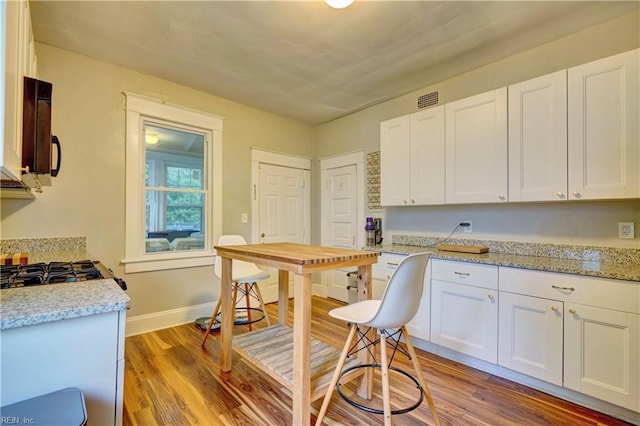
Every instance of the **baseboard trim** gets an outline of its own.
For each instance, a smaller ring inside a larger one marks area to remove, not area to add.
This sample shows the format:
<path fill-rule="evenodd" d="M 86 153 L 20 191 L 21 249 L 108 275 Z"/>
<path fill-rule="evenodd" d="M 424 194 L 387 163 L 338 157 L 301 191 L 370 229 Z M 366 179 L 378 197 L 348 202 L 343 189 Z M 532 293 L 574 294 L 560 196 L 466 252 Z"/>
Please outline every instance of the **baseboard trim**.
<path fill-rule="evenodd" d="M 127 337 L 162 329 L 184 324 L 195 321 L 195 319 L 206 316 L 211 316 L 217 301 L 174 309 L 148 314 L 138 315 L 127 319 L 125 335 Z"/>

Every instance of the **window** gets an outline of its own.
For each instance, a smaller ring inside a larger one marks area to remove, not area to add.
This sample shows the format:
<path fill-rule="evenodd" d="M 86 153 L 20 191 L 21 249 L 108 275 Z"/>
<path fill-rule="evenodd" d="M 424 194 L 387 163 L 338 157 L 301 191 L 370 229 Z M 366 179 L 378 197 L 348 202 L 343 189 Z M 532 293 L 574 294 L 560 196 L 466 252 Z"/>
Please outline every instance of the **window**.
<path fill-rule="evenodd" d="M 124 265 L 126 273 L 214 264 L 213 243 L 221 233 L 221 163 L 222 120 L 218 117 L 162 103 L 127 93 L 126 188 L 126 245 Z"/>

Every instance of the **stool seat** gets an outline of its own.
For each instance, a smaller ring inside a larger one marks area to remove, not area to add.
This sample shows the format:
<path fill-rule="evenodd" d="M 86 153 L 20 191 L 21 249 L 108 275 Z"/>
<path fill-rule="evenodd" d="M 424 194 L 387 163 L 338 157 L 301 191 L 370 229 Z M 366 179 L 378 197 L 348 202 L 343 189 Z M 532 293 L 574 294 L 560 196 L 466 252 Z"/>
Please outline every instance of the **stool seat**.
<path fill-rule="evenodd" d="M 28 424 L 54 426 L 84 426 L 87 422 L 87 415 L 83 392 L 79 389 L 75 388 L 66 388 L 60 390 L 8 405 L 0 408 L 2 415 L 3 423 L 9 423 L 14 418 L 18 420 L 15 424 Z"/>

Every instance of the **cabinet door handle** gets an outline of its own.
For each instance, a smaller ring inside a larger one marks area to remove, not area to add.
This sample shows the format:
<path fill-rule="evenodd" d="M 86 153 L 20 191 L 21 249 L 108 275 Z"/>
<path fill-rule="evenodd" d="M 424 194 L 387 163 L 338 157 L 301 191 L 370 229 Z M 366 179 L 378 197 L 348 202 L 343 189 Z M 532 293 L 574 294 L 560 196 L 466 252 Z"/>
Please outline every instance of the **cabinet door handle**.
<path fill-rule="evenodd" d="M 555 312 L 558 312 L 558 307 L 554 306 L 551 306 L 551 310 Z"/>
<path fill-rule="evenodd" d="M 498 198 L 503 201 L 504 201 L 506 197 L 503 195 L 499 195 Z"/>
<path fill-rule="evenodd" d="M 563 291 L 575 291 L 575 288 L 573 287 L 566 287 L 554 285 L 552 285 L 552 288 L 557 289 Z"/>
<path fill-rule="evenodd" d="M 411 203 L 414 204 L 415 204 L 415 199 L 411 199 Z"/>
<path fill-rule="evenodd" d="M 573 192 L 572 195 L 576 198 L 581 198 L 581 193 L 580 193 L 577 191 Z"/>
<path fill-rule="evenodd" d="M 466 277 L 470 275 L 470 273 L 466 273 L 462 272 L 454 271 L 454 275 L 455 273 L 456 275 Z"/>
<path fill-rule="evenodd" d="M 566 198 L 565 197 L 564 193 L 560 192 L 556 192 L 556 197 L 562 199 Z"/>
<path fill-rule="evenodd" d="M 569 311 L 568 312 L 572 314 L 576 314 L 577 310 L 576 312 L 576 309 L 571 308 L 567 310 Z"/>
<path fill-rule="evenodd" d="M 491 300 L 495 299 L 494 298 L 494 295 L 490 293 L 489 293 L 487 297 Z"/>
<path fill-rule="evenodd" d="M 409 203 L 408 202 L 406 199 L 404 200 L 403 201 L 405 205 Z"/>

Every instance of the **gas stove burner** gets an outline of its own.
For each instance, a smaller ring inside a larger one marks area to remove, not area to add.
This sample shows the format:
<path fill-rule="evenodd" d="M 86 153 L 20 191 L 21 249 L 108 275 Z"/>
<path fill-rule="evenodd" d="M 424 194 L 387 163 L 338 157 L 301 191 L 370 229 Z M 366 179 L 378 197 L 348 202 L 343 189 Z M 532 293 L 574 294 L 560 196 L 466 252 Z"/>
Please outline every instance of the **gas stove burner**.
<path fill-rule="evenodd" d="M 9 288 L 69 282 L 83 281 L 106 278 L 105 276 L 114 278 L 110 271 L 105 268 L 96 266 L 100 263 L 89 260 L 83 260 L 74 262 L 63 262 L 39 263 L 24 265 L 18 265 L 2 266 L 0 269 L 0 288 Z"/>

